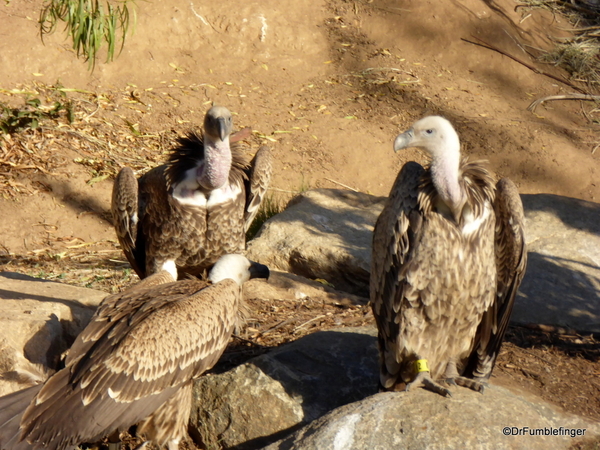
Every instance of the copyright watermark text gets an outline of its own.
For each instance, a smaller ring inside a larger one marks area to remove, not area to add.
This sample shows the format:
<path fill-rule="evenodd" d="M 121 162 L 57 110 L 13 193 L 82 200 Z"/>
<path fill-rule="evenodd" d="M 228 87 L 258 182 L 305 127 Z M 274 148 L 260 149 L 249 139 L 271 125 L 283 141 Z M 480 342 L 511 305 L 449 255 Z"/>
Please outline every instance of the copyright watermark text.
<path fill-rule="evenodd" d="M 507 426 L 502 429 L 502 433 L 506 436 L 523 436 L 527 435 L 530 436 L 569 436 L 572 438 L 585 435 L 586 429 L 584 428 L 545 427 L 541 428 L 519 427 L 511 427 Z"/>

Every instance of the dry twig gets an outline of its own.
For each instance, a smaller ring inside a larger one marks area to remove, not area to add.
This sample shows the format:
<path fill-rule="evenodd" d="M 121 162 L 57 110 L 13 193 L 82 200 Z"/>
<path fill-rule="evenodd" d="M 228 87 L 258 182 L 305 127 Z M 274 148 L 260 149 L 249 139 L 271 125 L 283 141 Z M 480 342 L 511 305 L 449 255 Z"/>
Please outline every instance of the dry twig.
<path fill-rule="evenodd" d="M 329 178 L 325 177 L 325 179 L 333 183 L 355 192 L 359 192 L 359 190 L 351 187 L 342 183 Z"/>
<path fill-rule="evenodd" d="M 527 110 L 534 112 L 537 107 L 542 103 L 547 101 L 564 100 L 575 100 L 596 101 L 600 101 L 600 95 L 583 94 L 573 93 L 572 94 L 558 95 L 549 96 L 543 97 L 534 101 L 528 106 Z"/>

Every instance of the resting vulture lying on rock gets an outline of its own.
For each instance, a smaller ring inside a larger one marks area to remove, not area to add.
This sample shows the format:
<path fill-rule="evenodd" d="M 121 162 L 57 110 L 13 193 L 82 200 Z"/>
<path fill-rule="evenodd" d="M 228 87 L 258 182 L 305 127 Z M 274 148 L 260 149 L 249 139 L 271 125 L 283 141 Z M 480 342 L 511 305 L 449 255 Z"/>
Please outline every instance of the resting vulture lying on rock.
<path fill-rule="evenodd" d="M 96 442 L 103 437 L 138 424 L 137 433 L 161 446 L 168 444 L 169 450 L 177 450 L 180 440 L 186 436 L 191 406 L 192 381 L 215 364 L 225 349 L 234 329 L 239 323 L 243 312 L 241 284 L 251 278 L 268 278 L 268 267 L 250 261 L 241 255 L 225 255 L 219 259 L 210 272 L 208 281 L 191 278 L 176 282 L 168 271 L 161 271 L 148 277 L 127 291 L 106 297 L 88 325 L 76 339 L 67 356 L 64 369 L 57 372 L 42 384 L 19 391 L 0 398 L 0 449 L 6 450 L 46 449 L 51 450 L 71 449 L 84 442 Z"/>

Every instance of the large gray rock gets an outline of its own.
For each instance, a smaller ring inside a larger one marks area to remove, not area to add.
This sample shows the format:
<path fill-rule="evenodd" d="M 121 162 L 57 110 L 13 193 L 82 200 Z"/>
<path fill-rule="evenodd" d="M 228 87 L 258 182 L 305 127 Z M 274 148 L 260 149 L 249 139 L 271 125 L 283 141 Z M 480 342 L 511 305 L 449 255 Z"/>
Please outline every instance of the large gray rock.
<path fill-rule="evenodd" d="M 291 436 L 269 446 L 263 450 L 344 450 L 403 449 L 416 450 L 511 449 L 567 449 L 584 438 L 600 434 L 600 425 L 589 420 L 556 411 L 551 406 L 530 400 L 500 387 L 490 386 L 483 395 L 467 389 L 454 389 L 452 398 L 443 398 L 436 394 L 422 389 L 406 392 L 377 394 L 355 403 L 341 407 L 303 428 Z M 524 432 L 524 427 L 542 435 L 530 435 L 528 431 Z M 504 435 L 510 432 L 516 435 Z"/>
<path fill-rule="evenodd" d="M 258 449 L 279 439 L 269 450 L 383 449 L 465 449 L 567 448 L 578 439 L 562 436 L 503 436 L 503 427 L 556 428 L 583 428 L 587 430 L 580 438 L 600 435 L 600 425 L 596 422 L 559 411 L 531 394 L 514 392 L 492 385 L 482 394 L 459 387 L 452 388 L 453 396 L 449 399 L 419 388 L 409 392 L 377 394 L 378 364 L 375 327 L 360 327 L 314 333 L 256 358 L 226 373 L 205 376 L 197 381 L 194 388 L 194 403 L 192 416 L 193 436 L 209 448 Z"/>
<path fill-rule="evenodd" d="M 54 368 L 59 361 L 61 353 L 68 349 L 79 332 L 87 325 L 97 306 L 107 294 L 103 292 L 38 279 L 15 273 L 3 272 L 0 275 L 0 331 L 0 369 L 0 373 L 5 374 L 20 369 L 28 369 L 30 364 Z M 0 396 L 6 394 L 22 387 L 18 382 L 6 376 L 0 380 Z"/>
<path fill-rule="evenodd" d="M 525 210 L 527 242 L 529 247 L 529 265 L 515 305 L 512 322 L 517 324 L 540 323 L 569 327 L 581 331 L 600 332 L 600 204 L 547 194 L 522 195 Z M 285 211 L 267 221 L 257 238 L 249 243 L 249 256 L 274 268 L 300 274 L 310 278 L 324 278 L 340 289 L 368 297 L 372 231 L 376 220 L 383 207 L 385 199 L 348 191 L 332 189 L 318 189 L 300 194 Z"/>
<path fill-rule="evenodd" d="M 245 449 L 258 448 L 297 428 L 318 418 L 335 408 L 358 400 L 377 392 L 378 367 L 377 363 L 376 330 L 372 328 L 349 328 L 336 331 L 325 331 L 312 334 L 253 359 L 249 362 L 222 374 L 204 376 L 195 382 L 191 423 L 195 431 L 191 434 L 208 448 L 216 447 Z"/>
<path fill-rule="evenodd" d="M 267 221 L 260 231 L 258 236 L 248 244 L 248 257 L 274 268 L 315 279 L 326 279 L 338 289 L 344 290 L 367 297 L 370 268 L 372 231 L 376 220 L 382 209 L 385 198 L 345 190 L 331 189 L 318 189 L 301 193 L 291 201 L 286 210 Z"/>

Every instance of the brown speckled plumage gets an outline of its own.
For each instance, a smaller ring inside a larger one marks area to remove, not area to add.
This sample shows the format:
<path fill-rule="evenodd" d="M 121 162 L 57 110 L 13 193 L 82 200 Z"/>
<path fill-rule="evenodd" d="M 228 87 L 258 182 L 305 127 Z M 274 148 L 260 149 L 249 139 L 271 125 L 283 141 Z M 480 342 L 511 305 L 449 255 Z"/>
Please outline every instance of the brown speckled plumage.
<path fill-rule="evenodd" d="M 89 324 L 79 335 L 69 351 L 64 368 L 52 376 L 43 384 L 0 398 L 0 447 L 4 450 L 38 449 L 64 449 L 86 442 L 94 442 L 107 435 L 139 423 L 138 433 L 162 446 L 168 443 L 170 449 L 176 449 L 179 441 L 185 436 L 190 412 L 190 392 L 192 381 L 214 365 L 224 350 L 234 329 L 240 323 L 241 283 L 237 274 L 244 272 L 244 276 L 268 277 L 267 267 L 248 262 L 243 256 L 234 255 L 246 265 L 234 267 L 235 279 L 226 278 L 214 283 L 193 278 L 175 282 L 166 270 L 152 275 L 127 291 L 107 297 L 100 306 Z M 253 274 L 249 268 L 259 267 L 259 274 Z"/>
<path fill-rule="evenodd" d="M 167 163 L 153 169 L 137 180 L 131 169 L 125 168 L 118 174 L 113 188 L 112 209 L 113 219 L 118 239 L 130 264 L 141 278 L 161 270 L 165 261 L 174 260 L 180 274 L 185 273 L 200 276 L 223 254 L 240 252 L 245 249 L 245 233 L 257 212 L 269 184 L 271 173 L 271 153 L 267 147 L 261 147 L 251 162 L 244 156 L 241 145 L 232 137 L 230 146 L 231 162 L 227 185 L 233 193 L 238 192 L 235 197 L 214 205 L 194 205 L 181 203 L 174 195 L 174 186 L 186 178 L 186 173 L 204 164 L 206 132 L 192 132 L 179 140 L 179 144 L 170 155 Z M 195 190 L 210 199 L 212 190 L 197 184 Z"/>
<path fill-rule="evenodd" d="M 397 178 L 374 229 L 371 283 L 371 303 L 378 327 L 381 359 L 380 380 L 383 389 L 394 389 L 414 381 L 416 376 L 415 360 L 428 359 L 431 380 L 445 378 L 479 390 L 482 383 L 470 384 L 469 378 L 479 382 L 487 380 L 491 374 L 508 322 L 517 290 L 524 273 L 526 261 L 523 208 L 516 188 L 510 180 L 504 179 L 496 183 L 482 162 L 468 162 L 464 159 L 458 166 L 458 179 L 463 201 L 456 202 L 459 210 L 454 210 L 442 200 L 431 171 L 414 162 L 405 163 Z M 424 119 L 415 124 L 414 134 L 435 128 L 438 122 Z M 416 146 L 412 128 L 401 138 L 406 141 L 399 147 Z M 418 141 L 420 147 L 427 149 L 427 139 Z M 448 394 L 447 390 L 434 388 L 436 392 Z"/>

